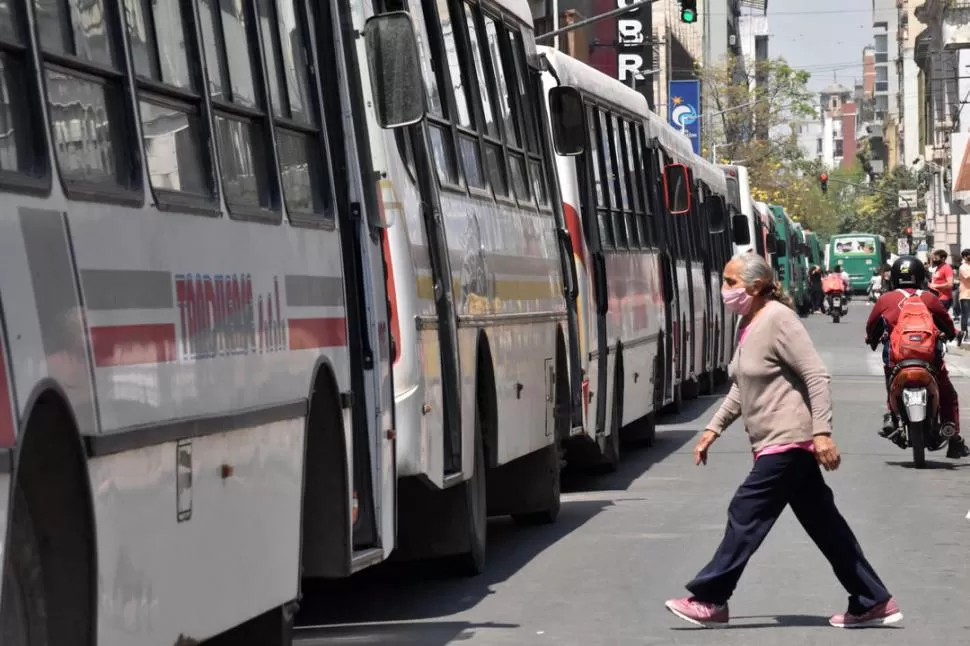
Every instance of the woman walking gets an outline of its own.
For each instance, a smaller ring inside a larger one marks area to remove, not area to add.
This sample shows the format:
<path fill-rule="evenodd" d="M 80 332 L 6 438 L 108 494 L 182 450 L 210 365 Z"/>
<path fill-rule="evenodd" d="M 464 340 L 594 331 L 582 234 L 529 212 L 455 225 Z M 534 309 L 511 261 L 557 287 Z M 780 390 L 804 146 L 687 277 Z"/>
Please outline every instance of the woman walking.
<path fill-rule="evenodd" d="M 726 532 L 710 563 L 686 586 L 692 596 L 666 601 L 666 607 L 679 618 L 704 627 L 719 627 L 729 623 L 728 603 L 748 562 L 787 505 L 832 566 L 837 578 L 850 594 L 847 611 L 829 618 L 831 626 L 853 628 L 894 623 L 903 618 L 898 606 L 865 557 L 851 529 L 835 505 L 833 494 L 823 478 L 819 465 L 831 471 L 840 466 L 840 454 L 832 438 L 831 379 L 802 323 L 773 279 L 772 269 L 759 255 L 747 254 L 732 259 L 725 268 L 722 295 L 726 308 L 741 316 L 738 347 L 731 365 L 734 385 L 694 449 L 695 464 L 706 464 L 710 447 L 728 426 L 741 415 L 752 445 L 755 465 L 730 502 Z"/>

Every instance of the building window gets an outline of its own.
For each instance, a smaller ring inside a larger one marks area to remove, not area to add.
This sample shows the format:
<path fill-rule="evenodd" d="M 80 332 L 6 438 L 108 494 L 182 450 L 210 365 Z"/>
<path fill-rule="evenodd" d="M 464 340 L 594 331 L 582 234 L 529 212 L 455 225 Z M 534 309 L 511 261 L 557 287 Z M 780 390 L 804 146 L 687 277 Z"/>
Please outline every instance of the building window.
<path fill-rule="evenodd" d="M 817 154 L 820 155 L 823 153 L 823 141 L 821 137 L 816 140 L 817 144 Z"/>
<path fill-rule="evenodd" d="M 843 139 L 836 139 L 834 142 L 834 157 L 843 157 Z"/>

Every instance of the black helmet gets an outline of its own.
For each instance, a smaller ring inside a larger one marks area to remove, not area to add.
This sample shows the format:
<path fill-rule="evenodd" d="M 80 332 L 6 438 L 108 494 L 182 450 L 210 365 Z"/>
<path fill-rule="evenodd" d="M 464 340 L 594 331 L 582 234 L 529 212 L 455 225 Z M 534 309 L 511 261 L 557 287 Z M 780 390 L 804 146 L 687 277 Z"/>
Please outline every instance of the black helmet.
<path fill-rule="evenodd" d="M 905 288 L 914 288 L 918 289 L 922 287 L 926 280 L 926 269 L 922 262 L 916 257 L 909 255 L 905 255 L 899 257 L 893 264 L 891 270 L 890 281 L 892 289 Z"/>

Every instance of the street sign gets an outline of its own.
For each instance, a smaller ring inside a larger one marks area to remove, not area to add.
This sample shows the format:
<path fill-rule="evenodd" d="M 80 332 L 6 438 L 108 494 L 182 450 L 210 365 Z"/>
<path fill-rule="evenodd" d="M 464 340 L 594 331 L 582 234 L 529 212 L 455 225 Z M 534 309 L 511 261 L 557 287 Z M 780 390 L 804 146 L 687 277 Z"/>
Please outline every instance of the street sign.
<path fill-rule="evenodd" d="M 898 190 L 898 208 L 905 208 L 909 207 L 915 209 L 917 206 L 917 190 Z M 907 199 L 909 203 L 907 205 Z"/>
<path fill-rule="evenodd" d="M 898 255 L 908 255 L 910 252 L 908 241 L 906 238 L 897 238 L 897 251 Z"/>

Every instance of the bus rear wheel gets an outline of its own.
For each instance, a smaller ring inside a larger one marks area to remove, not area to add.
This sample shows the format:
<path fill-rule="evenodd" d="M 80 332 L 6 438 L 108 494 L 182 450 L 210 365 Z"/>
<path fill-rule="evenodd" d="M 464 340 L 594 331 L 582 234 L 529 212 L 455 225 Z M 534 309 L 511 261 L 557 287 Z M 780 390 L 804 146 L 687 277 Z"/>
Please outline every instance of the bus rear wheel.
<path fill-rule="evenodd" d="M 0 611 L 0 643 L 22 646 L 47 646 L 49 642 L 47 631 L 47 610 L 40 550 L 26 498 L 20 488 L 16 486 L 11 515 L 10 543 L 8 547 L 3 577 L 2 607 Z"/>

